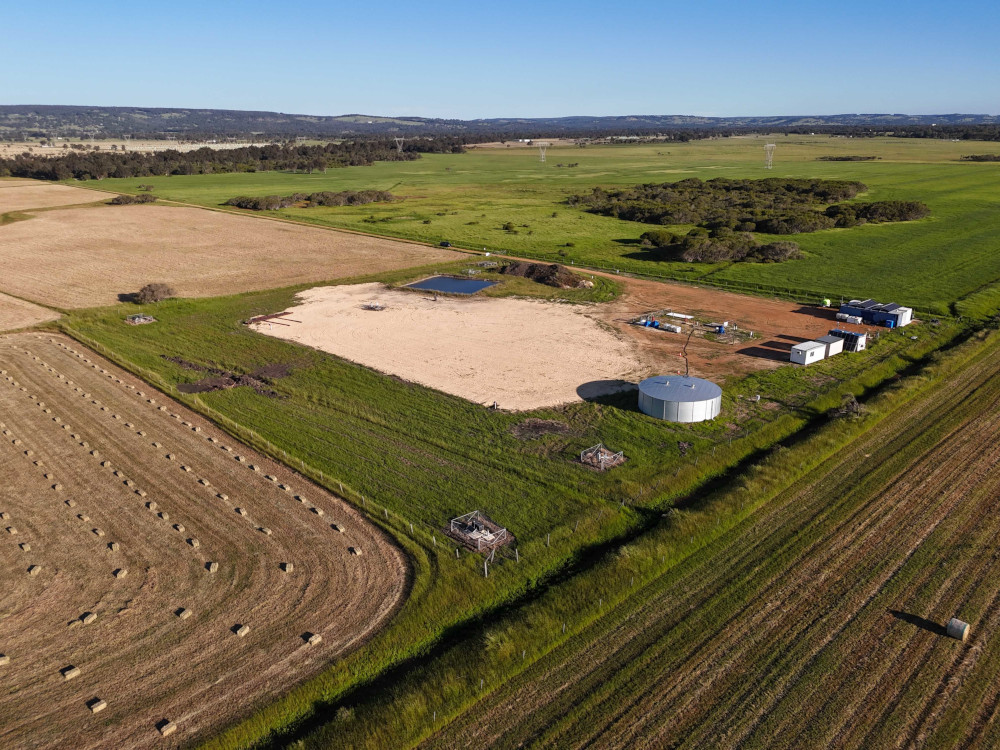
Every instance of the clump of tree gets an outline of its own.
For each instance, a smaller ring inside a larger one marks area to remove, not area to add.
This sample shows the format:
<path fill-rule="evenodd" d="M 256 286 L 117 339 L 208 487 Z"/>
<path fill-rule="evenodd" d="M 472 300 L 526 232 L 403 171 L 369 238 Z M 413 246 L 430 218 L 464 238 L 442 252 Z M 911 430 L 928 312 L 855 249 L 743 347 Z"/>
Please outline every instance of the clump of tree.
<path fill-rule="evenodd" d="M 223 205 L 258 211 L 269 210 L 277 210 L 294 206 L 310 207 L 325 206 L 346 206 L 363 205 L 376 202 L 389 202 L 397 199 L 390 192 L 378 190 L 331 192 L 325 191 L 308 194 L 296 193 L 286 196 L 275 195 L 258 197 L 240 196 L 229 199 Z"/>
<path fill-rule="evenodd" d="M 137 195 L 132 195 L 124 194 L 116 196 L 109 201 L 109 204 L 114 205 L 148 204 L 156 201 L 158 197 L 149 193 L 144 193 Z"/>
<path fill-rule="evenodd" d="M 145 304 L 162 301 L 175 296 L 175 292 L 168 284 L 162 283 L 151 283 L 142 287 L 133 297 L 134 301 L 140 304 Z"/>
<path fill-rule="evenodd" d="M 825 214 L 834 220 L 836 227 L 848 227 L 868 223 L 879 223 L 916 220 L 924 218 L 930 214 L 930 209 L 926 204 L 916 201 L 877 201 L 871 202 L 837 205 L 827 208 Z"/>
<path fill-rule="evenodd" d="M 868 189 L 863 183 L 850 181 L 790 179 L 736 180 L 721 178 L 705 182 L 694 178 L 674 183 L 649 184 L 618 190 L 593 189 L 592 194 L 571 196 L 567 203 L 583 207 L 590 212 L 622 219 L 662 225 L 692 225 L 710 232 L 753 233 L 787 235 L 872 222 L 904 221 L 922 218 L 929 214 L 929 208 L 921 202 L 890 201 L 861 203 L 840 203 L 854 198 Z M 736 253 L 742 241 L 726 235 L 725 245 Z"/>
<path fill-rule="evenodd" d="M 623 219 L 663 225 L 692 224 L 711 229 L 724 226 L 741 231 L 755 231 L 757 222 L 787 217 L 806 212 L 815 213 L 817 208 L 853 198 L 868 189 L 863 183 L 850 181 L 769 178 L 758 180 L 739 180 L 720 178 L 707 181 L 691 178 L 674 183 L 648 184 L 616 190 L 594 189 L 590 195 L 571 196 L 567 201 L 572 205 L 579 205 L 591 212 Z"/>
<path fill-rule="evenodd" d="M 843 162 L 860 162 L 878 160 L 882 158 L 878 156 L 846 155 L 838 155 L 834 156 L 822 156 L 816 158 L 820 161 Z"/>
<path fill-rule="evenodd" d="M 782 262 L 803 257 L 798 244 L 790 241 L 781 241 L 759 244 L 750 233 L 721 228 L 711 231 L 698 227 L 681 236 L 665 230 L 652 230 L 640 236 L 642 246 L 656 250 L 664 260 L 716 263 L 721 262 Z"/>
<path fill-rule="evenodd" d="M 996 162 L 1000 161 L 1000 154 L 974 154 L 970 155 L 962 155 L 960 160 L 978 162 Z"/>

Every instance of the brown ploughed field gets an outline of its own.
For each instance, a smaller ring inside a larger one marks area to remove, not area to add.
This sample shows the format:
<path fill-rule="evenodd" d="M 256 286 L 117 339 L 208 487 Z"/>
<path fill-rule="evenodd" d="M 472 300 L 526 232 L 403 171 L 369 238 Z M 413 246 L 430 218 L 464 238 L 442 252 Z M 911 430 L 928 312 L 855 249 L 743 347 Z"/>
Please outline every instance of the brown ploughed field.
<path fill-rule="evenodd" d="M 0 227 L 0 291 L 60 308 L 74 308 L 108 305 L 152 282 L 166 282 L 182 297 L 216 296 L 363 275 L 458 259 L 462 254 L 441 248 L 197 208 L 153 205 L 101 206 L 41 212 L 29 219 Z"/>
<path fill-rule="evenodd" d="M 0 650 L 10 661 L 0 665 L 0 747 L 142 748 L 190 744 L 278 696 L 360 644 L 387 621 L 405 596 L 405 561 L 402 553 L 350 506 L 287 469 L 237 443 L 203 419 L 65 337 L 44 332 L 0 336 L 0 513 Z M 156 726 L 167 719 L 178 731 L 163 740 Z M 108 704 L 99 714 L 87 707 L 96 698 Z M 80 672 L 68 680 L 61 672 L 72 665 Z"/>

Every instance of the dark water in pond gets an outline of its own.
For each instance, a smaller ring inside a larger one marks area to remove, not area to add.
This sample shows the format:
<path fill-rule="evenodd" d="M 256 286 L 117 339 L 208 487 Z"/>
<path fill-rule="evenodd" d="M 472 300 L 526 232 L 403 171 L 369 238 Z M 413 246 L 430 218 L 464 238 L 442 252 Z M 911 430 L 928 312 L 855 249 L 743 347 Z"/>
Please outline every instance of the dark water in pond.
<path fill-rule="evenodd" d="M 473 294 L 496 284 L 498 282 L 472 279 L 456 278 L 444 276 L 437 276 L 407 285 L 408 288 L 456 294 Z"/>

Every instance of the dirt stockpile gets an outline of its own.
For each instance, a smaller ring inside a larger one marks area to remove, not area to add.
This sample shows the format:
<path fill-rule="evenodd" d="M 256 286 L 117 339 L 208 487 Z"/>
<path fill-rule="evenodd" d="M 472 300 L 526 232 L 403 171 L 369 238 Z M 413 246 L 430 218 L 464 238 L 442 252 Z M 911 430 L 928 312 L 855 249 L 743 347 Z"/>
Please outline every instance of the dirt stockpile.
<path fill-rule="evenodd" d="M 576 288 L 583 285 L 584 280 L 574 274 L 564 267 L 556 264 L 542 264 L 523 262 L 514 262 L 503 266 L 500 270 L 501 274 L 526 278 L 535 282 L 558 288 Z"/>

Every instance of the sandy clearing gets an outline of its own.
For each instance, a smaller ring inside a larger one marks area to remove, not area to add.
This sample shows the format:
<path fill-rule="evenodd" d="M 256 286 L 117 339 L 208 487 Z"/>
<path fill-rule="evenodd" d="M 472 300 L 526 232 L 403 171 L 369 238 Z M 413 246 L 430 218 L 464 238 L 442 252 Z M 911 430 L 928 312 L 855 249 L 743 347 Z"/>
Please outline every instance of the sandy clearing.
<path fill-rule="evenodd" d="M 24 301 L 0 293 L 0 331 L 5 331 L 28 327 L 47 321 L 57 319 L 60 315 L 52 311 Z"/>
<path fill-rule="evenodd" d="M 0 290 L 58 307 L 71 308 L 114 304 L 119 294 L 135 292 L 144 284 L 156 280 L 170 284 L 181 297 L 214 296 L 361 275 L 462 258 L 461 254 L 446 249 L 196 208 L 140 205 L 136 206 L 103 206 L 52 211 L 0 228 Z"/>
<path fill-rule="evenodd" d="M 0 747 L 146 748 L 186 746 L 280 695 L 355 647 L 386 622 L 405 595 L 405 562 L 401 551 L 352 507 L 285 468 L 235 442 L 205 420 L 65 337 L 40 332 L 0 336 L 0 507 L 18 533 L 0 536 L 0 651 L 8 656 L 0 699 Z M 175 736 L 162 741 L 154 726 L 166 717 L 179 726 Z M 108 708 L 94 717 L 84 704 L 96 696 L 107 701 Z M 71 664 L 81 669 L 80 676 L 67 683 L 58 671 Z M 305 633 L 321 633 L 322 643 L 307 646 Z M 233 635 L 237 623 L 251 626 L 246 638 Z M 84 625 L 81 619 L 86 612 L 97 613 L 96 621 Z M 350 556 L 347 546 L 361 546 L 364 556 Z M 194 613 L 184 620 L 176 614 L 181 607 Z M 112 575 L 120 567 L 129 571 L 123 579 Z M 26 572 L 33 564 L 42 568 L 37 576 Z"/>
<path fill-rule="evenodd" d="M 0 181 L 0 214 L 8 212 L 89 203 L 96 201 L 110 199 L 111 195 L 103 192 L 31 180 L 5 179 Z"/>
<path fill-rule="evenodd" d="M 295 322 L 287 326 L 259 324 L 254 328 L 265 334 L 302 343 L 384 372 L 483 404 L 497 403 L 504 409 L 523 410 L 556 405 L 615 390 L 645 374 L 634 344 L 597 323 L 591 307 L 512 298 L 462 298 L 438 296 L 436 302 L 428 295 L 388 289 L 379 283 L 314 288 L 298 295 L 302 303 L 292 309 Z M 387 308 L 379 312 L 365 310 L 361 306 L 376 299 Z"/>

